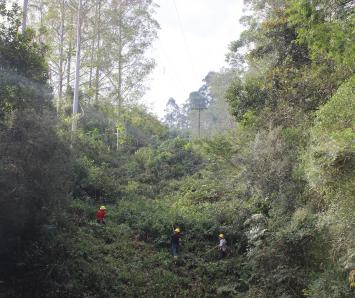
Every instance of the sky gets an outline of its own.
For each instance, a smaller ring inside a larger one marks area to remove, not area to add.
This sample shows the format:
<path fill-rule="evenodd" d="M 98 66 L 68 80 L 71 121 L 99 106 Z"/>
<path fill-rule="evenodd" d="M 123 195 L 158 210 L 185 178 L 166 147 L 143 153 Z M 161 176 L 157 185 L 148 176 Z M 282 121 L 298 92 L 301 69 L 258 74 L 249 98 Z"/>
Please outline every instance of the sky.
<path fill-rule="evenodd" d="M 156 16 L 161 28 L 158 33 L 158 39 L 154 43 L 150 55 L 156 60 L 156 66 L 147 83 L 149 89 L 144 97 L 143 101 L 158 117 L 163 117 L 165 106 L 169 98 L 173 97 L 179 104 L 185 102 L 191 92 L 199 89 L 203 83 L 202 81 L 209 71 L 217 71 L 226 65 L 225 58 L 230 42 L 237 39 L 242 30 L 239 20 L 242 16 L 243 6 L 243 0 L 155 0 L 158 5 Z"/>

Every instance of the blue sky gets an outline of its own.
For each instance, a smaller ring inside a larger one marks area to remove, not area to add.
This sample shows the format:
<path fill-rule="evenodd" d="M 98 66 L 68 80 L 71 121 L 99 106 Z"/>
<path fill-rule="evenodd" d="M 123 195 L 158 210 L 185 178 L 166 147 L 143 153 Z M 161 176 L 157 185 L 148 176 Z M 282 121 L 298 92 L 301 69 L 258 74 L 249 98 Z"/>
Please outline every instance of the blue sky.
<path fill-rule="evenodd" d="M 160 6 L 157 10 L 156 18 L 160 24 L 159 38 L 155 43 L 150 54 L 156 61 L 157 65 L 150 77 L 148 84 L 149 88 L 143 100 L 146 105 L 150 107 L 153 112 L 161 118 L 164 114 L 164 107 L 170 96 L 175 98 L 179 104 L 184 102 L 188 97 L 189 93 L 198 89 L 202 84 L 202 80 L 209 71 L 218 71 L 221 67 L 226 66 L 225 57 L 230 42 L 237 39 L 242 29 L 239 20 L 242 15 L 243 7 L 243 0 L 156 0 L 155 2 Z"/>

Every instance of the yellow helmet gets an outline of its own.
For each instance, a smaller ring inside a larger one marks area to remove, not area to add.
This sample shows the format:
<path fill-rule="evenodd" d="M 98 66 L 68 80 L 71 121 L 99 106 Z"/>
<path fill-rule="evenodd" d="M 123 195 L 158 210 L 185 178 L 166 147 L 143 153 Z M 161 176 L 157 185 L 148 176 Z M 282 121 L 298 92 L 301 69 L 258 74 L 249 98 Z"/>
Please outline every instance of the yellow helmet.
<path fill-rule="evenodd" d="M 349 280 L 350 288 L 355 288 L 355 270 L 352 270 L 349 275 Z"/>
<path fill-rule="evenodd" d="M 101 210 L 106 210 L 106 207 L 105 206 L 101 206 L 100 209 Z"/>
<path fill-rule="evenodd" d="M 224 234 L 222 232 L 220 235 L 219 233 L 219 238 L 224 238 Z"/>
<path fill-rule="evenodd" d="M 181 232 L 180 228 L 176 228 L 175 231 L 175 232 L 180 233 Z"/>

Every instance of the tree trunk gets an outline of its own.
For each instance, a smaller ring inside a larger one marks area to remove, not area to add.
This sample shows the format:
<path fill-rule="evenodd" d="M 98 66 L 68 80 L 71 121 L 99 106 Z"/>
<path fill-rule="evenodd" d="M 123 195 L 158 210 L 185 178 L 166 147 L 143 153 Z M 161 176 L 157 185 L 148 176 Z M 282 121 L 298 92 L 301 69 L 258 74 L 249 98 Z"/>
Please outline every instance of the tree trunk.
<path fill-rule="evenodd" d="M 40 28 L 39 37 L 39 41 L 42 45 L 43 41 L 43 30 L 42 30 L 44 26 L 43 20 L 44 16 L 43 18 L 44 12 L 43 14 L 44 7 L 43 7 L 44 5 L 42 0 L 40 3 L 39 9 L 40 13 Z"/>
<path fill-rule="evenodd" d="M 70 88 L 70 84 L 71 68 L 71 61 L 72 43 L 73 42 L 69 41 L 68 49 L 67 66 L 67 74 L 66 91 L 67 95 L 69 94 Z"/>
<path fill-rule="evenodd" d="M 73 105 L 72 126 L 72 132 L 76 131 L 78 119 L 77 120 L 78 115 L 79 103 L 79 92 L 80 74 L 81 42 L 81 16 L 82 4 L 82 0 L 79 0 L 77 16 L 77 25 L 76 44 L 77 42 L 76 48 L 76 52 L 75 79 L 74 92 Z"/>
<path fill-rule="evenodd" d="M 65 0 L 61 0 L 61 17 L 60 36 L 60 40 L 59 59 L 59 79 L 58 94 L 57 109 L 57 113 L 59 113 L 63 95 L 63 62 L 64 56 L 63 58 L 64 42 L 64 32 L 65 12 Z"/>
<path fill-rule="evenodd" d="M 94 56 L 95 39 L 95 37 L 94 39 L 93 37 L 91 46 L 90 51 L 90 61 L 89 78 L 89 88 L 91 91 L 92 85 L 93 70 Z"/>
<path fill-rule="evenodd" d="M 120 16 L 119 29 L 118 27 L 119 33 L 118 48 L 119 54 L 118 52 L 119 57 L 118 62 L 118 84 L 117 88 L 118 108 L 118 113 L 117 130 L 116 135 L 117 133 L 116 144 L 116 148 L 118 151 L 119 147 L 119 129 L 122 123 L 122 109 L 123 105 L 122 88 L 122 62 L 123 64 L 122 57 L 122 27 L 122 7 L 120 7 Z"/>
<path fill-rule="evenodd" d="M 71 76 L 71 67 L 72 55 L 73 45 L 71 37 L 73 33 L 74 29 L 74 15 L 71 23 L 70 35 L 68 49 L 68 56 L 67 61 L 68 59 L 67 68 L 67 85 L 66 92 L 68 96 L 71 88 L 70 82 Z"/>
<path fill-rule="evenodd" d="M 95 83 L 95 104 L 97 104 L 98 103 L 99 89 L 100 66 L 100 52 L 101 32 L 101 28 L 100 30 L 101 22 L 101 0 L 98 1 L 97 21 L 97 25 L 96 26 L 97 30 L 97 34 L 96 53 L 96 64 Z"/>
<path fill-rule="evenodd" d="M 23 14 L 22 29 L 22 33 L 24 33 L 26 29 L 27 25 L 28 9 L 28 1 L 30 0 L 24 0 L 23 3 Z"/>
<path fill-rule="evenodd" d="M 90 104 L 92 103 L 92 99 L 93 97 L 91 92 L 92 90 L 93 72 L 94 55 L 95 39 L 93 36 L 92 42 L 90 48 L 90 57 L 89 74 L 89 86 L 90 96 L 88 98 L 88 103 Z"/>

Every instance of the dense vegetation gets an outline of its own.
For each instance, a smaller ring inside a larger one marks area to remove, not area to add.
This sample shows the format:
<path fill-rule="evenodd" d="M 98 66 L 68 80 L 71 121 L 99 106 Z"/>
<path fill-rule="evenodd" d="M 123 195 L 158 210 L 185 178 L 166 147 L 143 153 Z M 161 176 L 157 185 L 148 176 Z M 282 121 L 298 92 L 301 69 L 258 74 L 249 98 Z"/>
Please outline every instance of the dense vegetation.
<path fill-rule="evenodd" d="M 90 80 L 82 84 L 79 96 L 81 115 L 75 130 L 71 129 L 74 116 L 71 111 L 73 92 L 70 83 L 65 93 L 48 82 L 49 70 L 53 73 L 54 53 L 50 34 L 27 29 L 20 33 L 20 9 L 16 6 L 10 9 L 0 0 L 0 238 L 0 297 L 321 297 L 353 297 L 355 289 L 349 286 L 348 273 L 355 268 L 355 199 L 355 158 L 354 33 L 354 1 L 246 0 L 247 14 L 241 19 L 246 28 L 239 40 L 232 42 L 227 57 L 231 68 L 207 75 L 201 88 L 193 93 L 182 108 L 171 98 L 163 124 L 135 100 L 143 91 L 143 85 L 130 89 L 126 98 L 118 83 L 114 92 L 106 93 Z M 142 62 L 134 65 L 139 81 L 149 72 L 153 62 L 142 57 L 158 26 L 152 16 L 151 1 L 143 1 L 139 9 L 132 9 L 124 0 L 125 6 L 114 7 L 123 14 L 110 22 L 118 22 L 126 16 L 124 30 L 129 36 L 126 55 Z M 175 262 L 169 254 L 169 239 L 173 226 L 183 229 L 182 250 Z M 142 44 L 134 41 L 137 16 L 145 17 L 148 40 Z M 219 232 L 225 233 L 228 243 L 228 256 L 220 261 L 214 248 Z M 96 224 L 95 213 L 102 203 L 107 207 L 107 225 Z M 110 52 L 100 57 L 102 65 L 84 63 L 81 69 L 98 69 L 103 75 Z M 196 137 L 196 106 L 203 108 L 201 139 Z M 110 72 L 115 79 L 129 85 L 131 72 Z M 50 3 L 45 20 L 52 25 L 54 7 Z M 94 1 L 97 17 L 101 2 Z M 94 38 L 102 39 L 94 27 Z M 60 78 L 53 74 L 52 83 Z M 67 35 L 69 47 L 72 35 Z"/>

